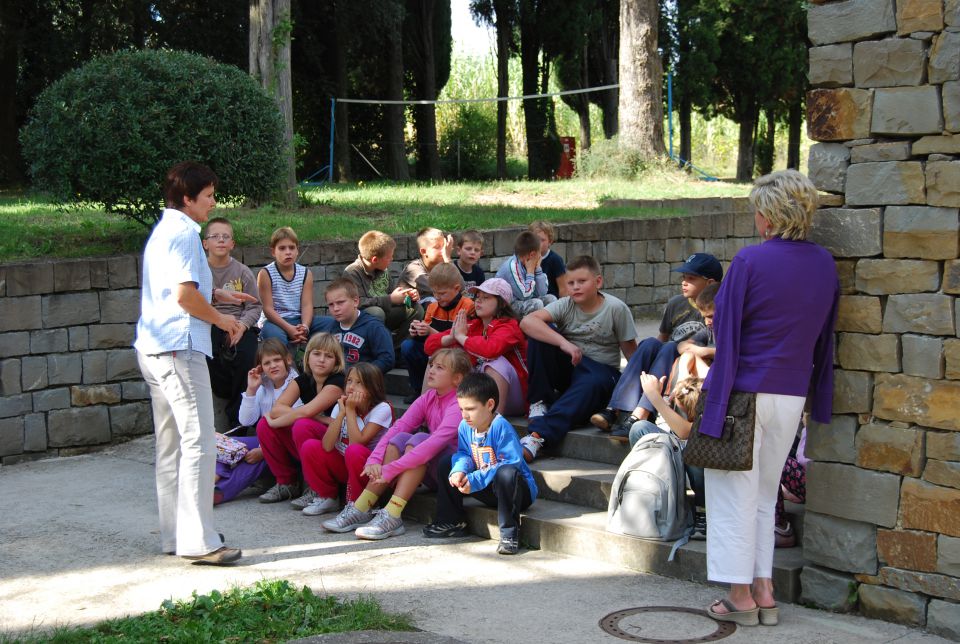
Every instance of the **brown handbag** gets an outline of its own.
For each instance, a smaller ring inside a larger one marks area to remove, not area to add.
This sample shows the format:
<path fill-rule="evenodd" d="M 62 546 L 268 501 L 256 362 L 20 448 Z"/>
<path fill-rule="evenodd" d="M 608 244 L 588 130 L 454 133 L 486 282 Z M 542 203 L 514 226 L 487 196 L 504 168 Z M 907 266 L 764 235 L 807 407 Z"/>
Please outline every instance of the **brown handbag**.
<path fill-rule="evenodd" d="M 695 417 L 689 438 L 683 452 L 683 460 L 686 465 L 712 469 L 731 471 L 747 471 L 753 468 L 753 451 L 756 415 L 756 393 L 733 391 L 729 397 L 722 433 L 719 438 L 700 433 L 699 429 L 703 416 L 703 404 L 707 394 L 703 391 L 697 403 Z"/>

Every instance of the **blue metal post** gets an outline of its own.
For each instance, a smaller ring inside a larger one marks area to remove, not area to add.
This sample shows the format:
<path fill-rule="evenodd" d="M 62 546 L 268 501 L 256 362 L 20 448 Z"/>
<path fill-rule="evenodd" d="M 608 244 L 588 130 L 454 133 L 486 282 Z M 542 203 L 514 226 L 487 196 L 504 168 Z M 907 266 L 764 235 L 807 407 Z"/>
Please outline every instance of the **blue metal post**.
<path fill-rule="evenodd" d="M 674 158 L 673 151 L 672 111 L 673 113 L 672 84 L 673 72 L 672 65 L 668 72 L 668 117 L 669 139 L 669 155 L 672 160 Z"/>
<path fill-rule="evenodd" d="M 335 127 L 335 109 L 336 99 L 331 97 L 330 139 L 329 158 L 328 178 L 328 182 L 332 184 L 334 177 L 334 149 Z"/>

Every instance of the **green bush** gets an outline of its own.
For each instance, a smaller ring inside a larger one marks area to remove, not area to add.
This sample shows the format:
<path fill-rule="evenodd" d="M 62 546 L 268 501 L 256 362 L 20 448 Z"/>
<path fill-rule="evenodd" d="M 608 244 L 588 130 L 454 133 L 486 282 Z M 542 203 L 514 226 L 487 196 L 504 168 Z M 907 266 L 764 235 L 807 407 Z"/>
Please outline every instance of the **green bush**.
<path fill-rule="evenodd" d="M 232 203 L 246 199 L 258 202 L 272 197 L 281 185 L 284 167 L 283 123 L 275 103 L 249 75 L 237 68 L 193 54 L 176 51 L 125 51 L 97 58 L 66 74 L 41 93 L 20 135 L 34 187 L 50 193 L 58 202 L 101 202 L 107 211 L 124 214 L 150 226 L 162 209 L 161 184 L 168 168 L 181 160 L 197 160 L 210 166 L 219 176 L 218 199 Z"/>
<path fill-rule="evenodd" d="M 496 177 L 496 117 L 477 107 L 467 104 L 459 104 L 455 120 L 451 127 L 443 130 L 439 142 L 439 148 L 443 173 L 444 177 L 451 179 L 488 179 Z M 459 148 L 459 175 L 458 172 L 458 146 Z"/>
<path fill-rule="evenodd" d="M 639 178 L 651 165 L 650 160 L 646 158 L 637 150 L 621 148 L 618 144 L 617 136 L 610 139 L 597 138 L 593 141 L 590 150 L 578 150 L 575 165 L 575 175 L 581 178 L 607 179 L 611 178 L 632 179 Z"/>

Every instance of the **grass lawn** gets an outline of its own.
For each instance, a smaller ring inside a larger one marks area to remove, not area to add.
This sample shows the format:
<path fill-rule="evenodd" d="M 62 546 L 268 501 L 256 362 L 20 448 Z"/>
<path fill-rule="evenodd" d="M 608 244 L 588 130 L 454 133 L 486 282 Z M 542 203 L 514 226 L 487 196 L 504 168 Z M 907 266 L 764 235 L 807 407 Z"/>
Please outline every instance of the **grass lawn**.
<path fill-rule="evenodd" d="M 516 181 L 477 183 L 358 183 L 308 189 L 303 194 L 304 207 L 293 210 L 268 205 L 255 209 L 235 207 L 218 208 L 214 213 L 233 220 L 238 245 L 265 244 L 272 230 L 282 225 L 293 226 L 302 241 L 326 239 L 355 239 L 373 227 L 392 234 L 415 231 L 429 225 L 452 231 L 474 228 L 485 229 L 528 223 L 534 220 L 572 221 L 624 217 L 650 217 L 683 214 L 659 209 L 599 208 L 605 199 L 653 199 L 746 196 L 750 185 L 695 180 L 679 173 L 660 172 L 639 180 L 577 180 L 549 182 Z M 141 250 L 149 232 L 141 225 L 107 213 L 94 206 L 60 208 L 46 200 L 17 193 L 0 192 L 0 261 L 48 257 L 104 256 Z"/>
<path fill-rule="evenodd" d="M 195 591 L 189 600 L 165 600 L 159 610 L 147 614 L 106 621 L 90 628 L 63 628 L 15 639 L 0 635 L 0 644 L 51 642 L 55 643 L 108 642 L 282 642 L 317 634 L 364 630 L 409 631 L 414 629 L 408 617 L 385 613 L 376 601 L 363 598 L 351 601 L 342 601 L 332 597 L 314 595 L 307 586 L 299 590 L 286 580 L 259 581 L 252 588 L 238 588 L 222 593 L 214 591 L 207 595 L 198 595 Z"/>

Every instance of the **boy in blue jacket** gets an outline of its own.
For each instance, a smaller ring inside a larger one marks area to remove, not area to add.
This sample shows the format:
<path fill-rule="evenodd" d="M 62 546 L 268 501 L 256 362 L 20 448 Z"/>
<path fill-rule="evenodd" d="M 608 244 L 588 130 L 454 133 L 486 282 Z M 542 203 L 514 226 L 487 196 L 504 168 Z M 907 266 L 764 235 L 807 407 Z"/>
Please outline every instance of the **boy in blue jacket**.
<path fill-rule="evenodd" d="M 518 548 L 520 513 L 528 508 L 536 497 L 537 487 L 522 454 L 522 448 L 515 430 L 505 418 L 496 412 L 499 402 L 499 390 L 494 380 L 486 374 L 473 372 L 465 377 L 457 390 L 457 399 L 463 418 L 458 428 L 458 452 L 439 460 L 437 474 L 438 481 L 447 480 L 448 484 L 441 483 L 437 490 L 437 520 L 423 529 L 424 536 L 430 538 L 446 538 L 464 536 L 468 532 L 462 503 L 468 494 L 489 506 L 498 508 L 500 539 L 497 551 L 501 554 L 517 554 Z"/>
<path fill-rule="evenodd" d="M 325 298 L 330 316 L 323 316 L 318 322 L 318 330 L 332 335 L 341 343 L 347 368 L 359 362 L 367 362 L 372 364 L 385 374 L 393 368 L 395 360 L 392 338 L 384 323 L 375 317 L 359 309 L 359 294 L 355 283 L 347 278 L 340 278 L 331 282 L 325 290 Z"/>

